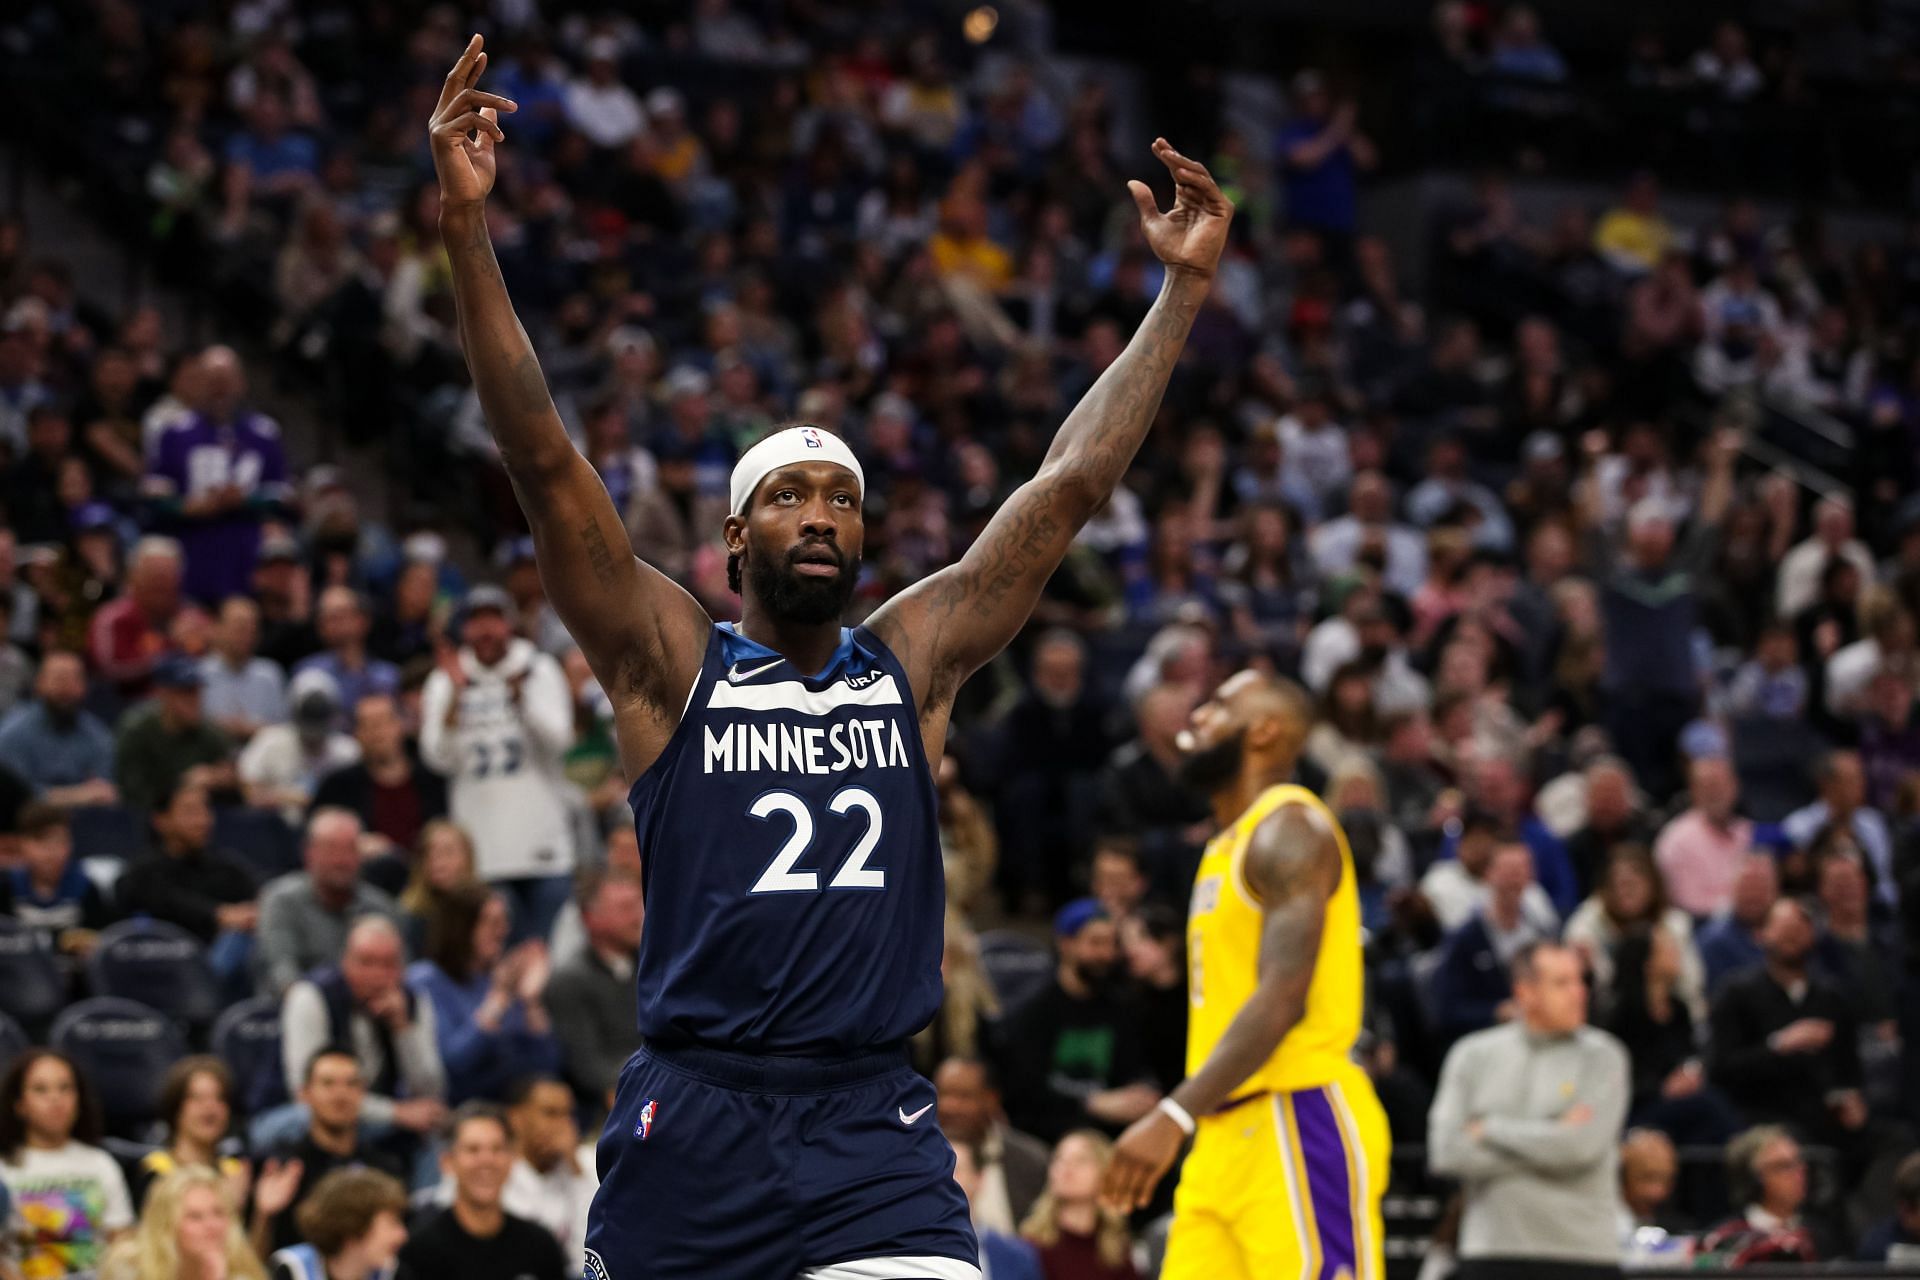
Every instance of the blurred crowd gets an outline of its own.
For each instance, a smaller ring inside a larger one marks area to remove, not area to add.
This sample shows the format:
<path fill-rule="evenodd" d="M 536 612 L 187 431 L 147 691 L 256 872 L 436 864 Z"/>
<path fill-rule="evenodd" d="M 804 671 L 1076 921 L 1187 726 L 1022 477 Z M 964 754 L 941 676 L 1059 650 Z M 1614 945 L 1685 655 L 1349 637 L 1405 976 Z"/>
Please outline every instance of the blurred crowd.
<path fill-rule="evenodd" d="M 10 833 L 4 898 L 73 994 L 107 994 L 96 959 L 142 919 L 189 934 L 224 1007 L 251 1000 L 277 1012 L 282 1050 L 263 1070 L 207 1059 L 164 1098 L 107 1108 L 110 1130 L 220 1178 L 173 1181 L 156 1214 L 208 1199 L 263 1250 L 309 1245 L 369 1268 L 398 1248 L 400 1184 L 351 1186 L 349 1225 L 309 1226 L 299 1204 L 336 1165 L 384 1167 L 428 1204 L 429 1275 L 521 1213 L 573 1248 L 594 1162 L 579 1150 L 634 1039 L 630 977 L 643 908 L 609 705 L 551 610 L 457 350 L 423 121 L 470 29 L 489 32 L 489 86 L 516 99 L 489 215 L 503 270 L 571 431 L 626 517 L 635 552 L 686 584 L 717 619 L 738 616 L 718 538 L 732 460 L 776 422 L 809 420 L 852 440 L 869 479 L 860 611 L 956 558 L 1043 454 L 1059 420 L 1123 347 L 1160 284 L 1123 187 L 1149 157 L 1124 148 L 1110 82 L 1032 56 L 1045 24 L 1017 4 L 979 47 L 918 10 L 703 0 L 690 9 L 324 1 L 159 5 L 35 5 L 8 30 L 89 102 L 100 156 L 139 178 L 103 218 L 216 304 L 239 345 L 183 349 L 153 309 L 102 310 L 31 226 L 0 217 L 0 828 Z M 1298 677 L 1323 708 L 1299 771 L 1343 816 L 1362 883 L 1372 987 L 1364 1054 L 1404 1148 L 1423 1142 L 1432 1087 L 1455 1040 L 1515 1017 L 1507 964 L 1532 940 L 1563 938 L 1584 961 L 1592 1012 L 1633 1055 L 1627 1171 L 1666 1161 L 1665 1195 L 1628 1183 L 1622 1214 L 1681 1234 L 1746 1221 L 1712 1251 L 1826 1256 L 1920 1242 L 1920 1184 L 1890 1172 L 1910 1143 L 1920 1017 L 1920 508 L 1909 501 L 1920 443 L 1920 239 L 1835 237 L 1815 210 L 1783 222 L 1729 191 L 1710 220 L 1678 218 L 1649 169 L 1601 203 L 1532 215 L 1497 171 L 1436 219 L 1419 288 L 1387 241 L 1364 233 L 1367 174 L 1390 160 L 1335 77 L 1300 69 L 1271 137 L 1224 125 L 1190 140 L 1239 205 L 1234 242 L 1137 465 L 1050 583 L 1028 635 L 962 692 L 939 784 L 950 895 L 945 1008 L 916 1044 L 995 1248 L 1047 1280 L 1133 1274 L 1127 1227 L 1093 1203 L 1106 1141 L 1184 1075 L 1184 908 L 1211 814 L 1181 775 L 1176 734 L 1221 676 L 1249 663 Z M 0 1085 L 0 1167 L 25 1276 L 87 1271 L 131 1218 L 147 1152 L 100 1164 L 84 1063 L 36 1050 Z M 264 366 L 403 481 L 404 501 L 370 512 L 339 468 L 299 466 L 248 388 Z M 1567 71 L 1526 8 L 1442 4 L 1434 30 L 1464 72 L 1558 81 Z M 1734 101 L 1785 88 L 1723 26 L 1685 72 Z M 1756 1124 L 1726 1180 L 1674 1190 L 1673 1149 L 1718 1148 Z M 1851 442 L 1825 472 L 1766 442 L 1784 417 Z M 1829 1161 L 1818 1205 L 1773 1184 L 1752 1170 L 1797 1162 L 1802 1143 Z M 186 1250 L 187 1226 L 141 1224 L 139 1240 Z M 13 1011 L 27 1038 L 48 1039 L 54 1008 Z M 59 1217 L 74 1177 L 98 1184 L 86 1212 Z"/>

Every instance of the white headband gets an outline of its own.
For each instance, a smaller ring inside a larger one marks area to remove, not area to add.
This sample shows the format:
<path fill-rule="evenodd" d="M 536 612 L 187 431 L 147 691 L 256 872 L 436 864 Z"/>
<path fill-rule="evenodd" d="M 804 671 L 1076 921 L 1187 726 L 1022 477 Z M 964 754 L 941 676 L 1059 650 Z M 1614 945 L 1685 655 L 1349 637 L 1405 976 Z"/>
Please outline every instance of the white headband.
<path fill-rule="evenodd" d="M 798 463 L 822 461 L 836 464 L 852 472 L 862 498 L 864 494 L 864 474 L 860 463 L 851 450 L 839 437 L 821 428 L 802 426 L 779 431 L 758 442 L 739 459 L 731 473 L 730 490 L 732 515 L 744 515 L 747 503 L 762 479 L 777 469 Z"/>

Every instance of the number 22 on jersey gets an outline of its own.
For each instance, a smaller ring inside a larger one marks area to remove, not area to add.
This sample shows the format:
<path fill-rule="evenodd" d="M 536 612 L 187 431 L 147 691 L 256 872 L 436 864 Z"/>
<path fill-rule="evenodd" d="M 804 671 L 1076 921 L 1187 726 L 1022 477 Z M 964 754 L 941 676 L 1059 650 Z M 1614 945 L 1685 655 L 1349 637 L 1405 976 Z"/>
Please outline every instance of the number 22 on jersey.
<path fill-rule="evenodd" d="M 792 832 L 749 891 L 754 894 L 814 892 L 819 890 L 819 871 L 796 869 L 812 844 L 816 833 L 816 820 L 804 799 L 790 791 L 776 790 L 762 794 L 748 808 L 749 815 L 764 822 L 782 814 L 792 822 Z M 864 813 L 866 824 L 826 888 L 831 889 L 884 889 L 885 870 L 865 865 L 880 841 L 884 819 L 878 799 L 864 787 L 848 786 L 834 793 L 825 806 L 831 814 L 847 817 Z"/>

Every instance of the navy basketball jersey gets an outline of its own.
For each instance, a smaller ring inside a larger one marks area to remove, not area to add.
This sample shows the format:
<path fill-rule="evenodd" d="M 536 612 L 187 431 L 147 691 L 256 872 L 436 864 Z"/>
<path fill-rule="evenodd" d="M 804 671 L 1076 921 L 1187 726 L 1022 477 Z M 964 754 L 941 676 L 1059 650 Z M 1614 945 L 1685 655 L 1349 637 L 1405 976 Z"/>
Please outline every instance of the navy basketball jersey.
<path fill-rule="evenodd" d="M 639 1029 L 649 1040 L 684 1041 L 765 1054 L 843 1054 L 903 1040 L 929 1023 L 940 1000 L 945 895 L 934 786 L 906 673 L 892 653 L 866 628 L 843 629 L 839 648 L 823 671 L 810 675 L 723 623 L 715 626 L 682 719 L 661 756 L 634 785 L 630 795 L 643 857 L 647 917 L 638 964 Z"/>

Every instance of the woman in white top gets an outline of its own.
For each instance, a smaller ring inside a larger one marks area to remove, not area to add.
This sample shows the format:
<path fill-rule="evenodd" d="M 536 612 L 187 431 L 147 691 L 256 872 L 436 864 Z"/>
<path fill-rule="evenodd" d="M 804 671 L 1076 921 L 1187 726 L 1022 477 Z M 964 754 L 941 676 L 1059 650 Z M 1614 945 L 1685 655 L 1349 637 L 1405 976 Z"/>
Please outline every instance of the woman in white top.
<path fill-rule="evenodd" d="M 1670 936 L 1679 955 L 1679 975 L 1672 994 L 1686 1004 L 1696 1024 L 1704 1027 L 1707 1014 L 1703 965 L 1693 938 L 1691 917 L 1668 903 L 1664 884 L 1649 852 L 1642 845 L 1616 845 L 1609 853 L 1595 891 L 1575 911 L 1565 926 L 1564 941 L 1585 956 L 1591 975 L 1597 1013 L 1612 1007 L 1615 981 L 1614 947 L 1626 933 L 1636 929 L 1659 928 Z"/>
<path fill-rule="evenodd" d="M 72 1060 L 57 1051 L 33 1047 L 16 1059 L 0 1081 L 0 1177 L 11 1193 L 15 1210 L 9 1226 L 25 1276 L 56 1276 L 96 1271 L 109 1246 L 134 1224 L 127 1184 L 117 1162 L 97 1145 L 102 1129 L 99 1105 Z"/>

